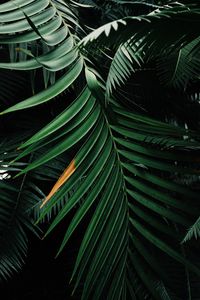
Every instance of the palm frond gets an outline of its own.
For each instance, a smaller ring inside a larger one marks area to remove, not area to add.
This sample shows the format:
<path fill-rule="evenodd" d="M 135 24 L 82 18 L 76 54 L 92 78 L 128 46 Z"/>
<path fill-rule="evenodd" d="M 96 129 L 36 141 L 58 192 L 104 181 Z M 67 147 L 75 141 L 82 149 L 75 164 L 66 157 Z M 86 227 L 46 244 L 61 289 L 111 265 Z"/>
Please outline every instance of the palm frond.
<path fill-rule="evenodd" d="M 27 253 L 28 244 L 27 243 L 26 229 L 30 229 L 35 233 L 39 232 L 33 223 L 35 222 L 31 218 L 30 213 L 33 206 L 40 200 L 39 197 L 34 194 L 34 197 L 29 197 L 30 189 L 28 192 L 28 187 L 24 185 L 24 179 L 19 187 L 13 187 L 13 183 L 9 180 L 1 180 L 0 183 L 1 190 L 0 203 L 0 239 L 1 243 L 0 258 L 0 278 L 1 280 L 11 276 L 15 272 L 19 270 L 24 264 Z"/>
<path fill-rule="evenodd" d="M 194 48 L 199 42 L 200 38 L 199 37 L 194 40 L 185 46 L 180 48 L 180 50 L 172 53 L 168 55 L 166 54 L 164 59 L 158 59 L 157 70 L 162 84 L 169 86 L 173 86 L 173 87 L 181 89 L 182 88 L 186 89 L 187 85 L 193 80 L 198 80 L 199 76 L 198 74 L 199 66 L 199 60 L 198 56 L 191 55 Z"/>
<path fill-rule="evenodd" d="M 135 72 L 136 70 L 140 68 L 143 63 L 143 59 L 141 53 L 140 55 L 138 50 L 137 52 L 131 41 L 132 37 L 130 40 L 123 44 L 119 46 L 112 60 L 109 70 L 108 77 L 107 76 L 106 90 L 109 98 L 112 93 L 112 90 L 114 87 L 115 91 L 117 87 L 124 84 L 131 75 L 131 73 Z M 138 49 L 138 46 L 135 47 Z"/>
<path fill-rule="evenodd" d="M 195 174 L 199 172 L 193 165 L 195 161 L 184 148 L 199 146 L 197 142 L 193 141 L 192 133 L 183 129 L 131 113 L 123 109 L 112 105 L 111 109 L 115 114 L 116 121 L 110 125 L 109 115 L 105 115 L 97 102 L 93 110 L 86 116 L 83 124 L 78 126 L 72 134 L 28 166 L 21 173 L 34 169 L 73 146 L 77 142 L 82 141 L 82 147 L 74 157 L 75 172 L 71 173 L 67 181 L 63 180 L 55 190 L 41 215 L 41 219 L 52 210 L 58 200 L 66 195 L 78 180 L 82 178 L 81 183 L 73 194 L 59 211 L 46 234 L 48 234 L 58 225 L 84 196 L 84 201 L 77 211 L 68 228 L 58 253 L 62 251 L 68 240 L 89 210 L 94 208 L 94 216 L 89 224 L 79 252 L 73 276 L 77 275 L 77 285 L 84 275 L 85 285 L 82 298 L 86 299 L 94 292 L 94 288 L 98 290 L 99 296 L 103 294 L 108 283 L 111 289 L 109 293 L 115 293 L 116 286 L 111 280 L 116 268 L 124 266 L 119 278 L 115 275 L 114 279 L 120 282 L 119 289 L 126 288 L 121 282 L 125 282 L 126 272 L 126 261 L 129 257 L 132 262 L 131 267 L 141 276 L 141 266 L 138 270 L 136 257 L 132 249 L 138 250 L 133 237 L 133 246 L 130 242 L 129 230 L 136 232 L 148 242 L 198 274 L 198 270 L 192 263 L 188 261 L 177 251 L 175 246 L 163 242 L 159 237 L 159 231 L 174 238 L 178 247 L 180 239 L 173 234 L 173 226 L 169 222 L 175 223 L 179 226 L 187 226 L 191 223 L 189 215 L 198 215 L 199 211 L 196 201 L 197 195 L 188 189 L 152 174 L 157 170 L 168 173 L 184 173 Z M 36 143 L 39 136 L 43 139 L 52 133 L 50 124 L 29 141 L 25 143 L 23 147 Z M 89 85 L 92 95 L 98 83 L 95 75 L 90 69 L 86 69 L 88 87 Z M 160 290 L 156 290 L 147 285 L 147 289 L 159 300 L 162 294 Z M 84 112 L 84 107 L 78 98 L 69 108 L 70 112 L 76 103 Z M 194 207 L 184 198 L 189 196 L 194 202 Z M 160 217 L 159 228 L 156 224 L 155 214 Z M 98 102 L 95 98 L 86 97 L 87 102 L 91 101 Z M 167 191 L 175 191 L 177 195 L 169 195 Z M 101 272 L 105 273 L 107 278 L 101 279 Z M 158 230 L 157 234 L 152 230 L 151 225 Z M 60 124 L 57 118 L 52 125 Z M 145 258 L 150 264 L 150 260 L 145 252 Z M 186 135 L 192 139 L 184 140 Z M 85 271 L 89 268 L 90 272 L 86 275 Z M 163 220 L 168 219 L 168 226 Z M 74 121 L 79 116 L 74 115 Z M 186 200 L 180 201 L 180 196 Z M 148 212 L 148 220 L 146 215 L 144 211 Z"/>
<path fill-rule="evenodd" d="M 194 52 L 197 48 L 199 44 L 199 32 L 195 29 L 199 7 L 193 4 L 189 5 L 177 4 L 165 6 L 146 15 L 130 17 L 126 17 L 106 24 L 93 31 L 80 42 L 80 46 L 90 50 L 90 45 L 94 47 L 103 49 L 104 45 L 112 47 L 117 50 L 113 58 L 109 72 L 107 82 L 107 92 L 109 93 L 114 89 L 125 83 L 135 69 L 144 67 L 144 62 L 141 67 L 141 63 L 144 61 L 158 60 L 158 74 L 160 75 L 162 83 L 179 87 L 185 85 L 189 79 L 198 78 L 199 59 L 197 55 L 194 56 Z M 176 26 L 177 30 L 171 30 Z M 184 35 L 183 32 L 183 27 L 184 25 Z M 160 55 L 163 58 L 159 59 Z"/>
<path fill-rule="evenodd" d="M 10 2 L 0 7 L 0 11 L 12 10 L 15 18 L 16 32 L 10 23 L 0 26 L 0 30 L 7 35 L 1 40 L 6 43 L 30 42 L 32 38 L 40 43 L 44 42 L 49 45 L 48 52 L 34 55 L 28 60 L 1 64 L 2 68 L 18 68 L 22 70 L 36 69 L 42 67 L 56 72 L 63 71 L 64 75 L 56 77 L 55 83 L 37 94 L 6 109 L 3 114 L 30 108 L 45 103 L 76 83 L 80 79 L 81 83 L 71 104 L 66 104 L 66 109 L 18 147 L 20 152 L 13 162 L 18 163 L 33 154 L 33 161 L 29 162 L 24 169 L 19 172 L 18 176 L 45 176 L 41 170 L 46 164 L 52 163 L 61 155 L 68 154 L 71 150 L 73 155 L 59 170 L 53 187 L 43 204 L 39 220 L 51 214 L 55 206 L 57 212 L 45 236 L 51 232 L 73 211 L 73 216 L 63 238 L 58 254 L 63 251 L 71 236 L 87 216 L 88 220 L 76 261 L 72 277 L 75 281 L 74 292 L 83 281 L 82 299 L 130 299 L 146 299 L 173 299 L 174 287 L 169 278 L 171 272 L 166 272 L 167 268 L 162 268 L 162 262 L 169 259 L 199 278 L 200 270 L 191 257 L 184 254 L 180 245 L 186 229 L 191 226 L 200 213 L 199 194 L 177 179 L 187 175 L 199 176 L 199 137 L 198 133 L 180 126 L 171 125 L 129 110 L 113 98 L 105 104 L 105 86 L 96 69 L 90 67 L 90 62 L 77 47 L 76 38 L 72 37 L 71 28 L 65 21 L 69 19 L 69 6 L 60 0 L 49 2 L 49 5 L 33 15 L 22 15 Z M 116 45 L 121 47 L 116 57 L 119 70 L 125 64 L 125 80 L 133 60 L 137 57 L 131 47 L 138 45 L 150 58 L 162 52 L 165 47 L 177 40 L 174 49 L 186 43 L 185 35 L 178 29 L 169 34 L 169 27 L 164 27 L 162 23 L 171 26 L 171 20 L 177 24 L 186 26 L 187 45 L 199 35 L 197 28 L 199 10 L 197 7 L 175 4 L 145 16 L 124 18 L 106 25 L 94 31 L 81 41 L 80 46 L 97 40 L 104 45 L 112 45 L 116 40 Z M 59 28 L 67 31 L 62 40 L 57 40 Z M 158 37 L 166 33 L 169 38 L 164 45 Z M 50 29 L 57 19 L 60 23 L 56 29 Z M 131 39 L 130 47 L 125 43 Z M 34 1 L 29 4 L 33 8 Z M 189 22 L 195 26 L 187 26 Z M 52 41 L 55 48 L 51 49 Z M 123 58 L 119 59 L 123 51 Z"/>
<path fill-rule="evenodd" d="M 165 45 L 174 45 L 175 48 L 186 42 L 188 43 L 200 35 L 197 30 L 195 25 L 198 20 L 199 6 L 194 4 L 186 5 L 175 3 L 175 5 L 171 5 L 164 6 L 160 9 L 154 11 L 147 15 L 133 16 L 126 17 L 106 24 L 93 31 L 89 34 L 80 42 L 80 46 L 89 46 L 90 43 L 94 43 L 98 46 L 109 45 L 115 45 L 117 48 L 123 41 L 124 43 L 132 37 L 135 36 L 134 43 L 140 41 L 140 39 L 146 37 L 143 41 L 143 49 L 146 50 L 149 46 L 149 52 L 158 53 L 167 47 Z M 167 34 L 168 30 L 172 25 L 172 20 L 174 25 L 179 23 L 179 25 L 184 24 L 185 35 L 184 36 L 179 26 L 176 31 Z M 163 33 L 165 35 L 166 44 L 163 44 L 163 38 L 162 41 L 158 38 L 164 37 Z M 152 45 L 149 40 L 154 41 Z M 190 23 L 191 27 L 186 25 Z"/>
<path fill-rule="evenodd" d="M 183 240 L 184 243 L 188 241 L 194 237 L 196 240 L 200 235 L 200 216 L 196 221 L 188 230 L 188 231 Z"/>
<path fill-rule="evenodd" d="M 13 59 L 7 63 L 1 63 L 1 68 L 20 70 L 35 70 L 39 68 L 43 68 L 43 74 L 45 86 L 46 88 L 49 82 L 54 82 L 53 77 L 55 78 L 55 71 L 61 70 L 66 68 L 75 62 L 75 55 L 70 51 L 76 42 L 74 36 L 73 37 L 74 25 L 79 26 L 76 15 L 70 7 L 63 1 L 37 1 L 25 4 L 22 2 L 21 6 L 14 3 L 6 5 L 2 4 L 2 11 L 6 11 L 8 6 L 8 12 L 3 14 L 2 19 L 3 24 L 2 28 L 1 43 L 9 45 L 10 49 L 10 54 Z M 14 31 L 11 30 L 12 26 L 11 21 L 17 23 Z M 32 46 L 37 42 L 36 48 Z"/>

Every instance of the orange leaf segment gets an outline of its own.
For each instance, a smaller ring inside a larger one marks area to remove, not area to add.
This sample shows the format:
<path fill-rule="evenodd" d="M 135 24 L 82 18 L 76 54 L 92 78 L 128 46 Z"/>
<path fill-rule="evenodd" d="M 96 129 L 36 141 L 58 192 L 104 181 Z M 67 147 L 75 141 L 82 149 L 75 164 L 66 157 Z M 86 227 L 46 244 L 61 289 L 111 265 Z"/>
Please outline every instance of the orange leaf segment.
<path fill-rule="evenodd" d="M 57 181 L 48 195 L 47 195 L 42 204 L 40 207 L 41 209 L 50 199 L 57 191 L 68 179 L 74 172 L 76 168 L 75 163 L 75 159 L 73 159 L 66 169 L 64 171 Z"/>

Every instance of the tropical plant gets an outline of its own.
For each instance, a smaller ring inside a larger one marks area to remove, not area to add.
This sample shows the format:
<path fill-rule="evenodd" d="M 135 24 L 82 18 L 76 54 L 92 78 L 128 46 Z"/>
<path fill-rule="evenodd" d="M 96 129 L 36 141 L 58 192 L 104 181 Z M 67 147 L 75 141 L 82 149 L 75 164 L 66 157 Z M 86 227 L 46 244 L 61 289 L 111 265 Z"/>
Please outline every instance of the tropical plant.
<path fill-rule="evenodd" d="M 12 130 L 17 118 L 21 129 L 7 136 L 2 132 L 2 167 L 11 177 L 2 181 L 2 207 L 0 211 L 0 232 L 4 230 L 11 214 L 15 213 L 18 226 L 10 230 L 12 247 L 9 253 L 8 263 L 1 260 L 0 274 L 8 273 L 19 264 L 24 253 L 24 235 L 20 224 L 33 228 L 26 213 L 25 201 L 28 209 L 33 205 L 37 207 L 36 215 L 38 223 L 55 210 L 53 218 L 45 236 L 72 214 L 70 224 L 67 228 L 57 255 L 61 252 L 76 229 L 85 221 L 87 225 L 82 240 L 72 276 L 75 292 L 78 286 L 83 284 L 81 299 L 196 299 L 200 296 L 198 246 L 193 240 L 187 244 L 182 242 L 199 235 L 199 217 L 200 211 L 198 190 L 199 184 L 199 102 L 198 71 L 200 63 L 199 50 L 200 45 L 199 24 L 200 6 L 194 1 L 169 4 L 131 1 L 103 1 L 100 21 L 104 24 L 93 30 L 83 25 L 84 12 L 95 10 L 99 14 L 98 1 L 28 0 L 14 0 L 0 5 L 0 41 L 5 58 L 0 64 L 1 71 L 18 76 L 18 71 L 30 73 L 30 88 L 35 93 L 7 107 L 7 100 L 1 105 L 5 108 L 1 114 L 2 121 Z M 48 192 L 46 184 L 44 191 L 47 195 L 41 204 L 43 183 L 49 179 L 56 182 Z M 19 201 L 25 181 L 30 189 L 24 200 Z M 22 121 L 25 109 L 31 123 Z M 2 259 L 7 251 L 6 244 L 1 250 Z M 121 9 L 112 11 L 112 4 L 115 9 L 118 4 Z M 142 14 L 137 15 L 142 2 Z M 195 116 L 191 120 L 191 113 L 195 111 Z M 10 183 L 14 184 L 14 190 L 10 188 Z M 8 207 L 12 195 L 12 205 Z M 5 80 L 5 86 L 11 83 Z M 113 21 L 105 24 L 105 20 Z"/>

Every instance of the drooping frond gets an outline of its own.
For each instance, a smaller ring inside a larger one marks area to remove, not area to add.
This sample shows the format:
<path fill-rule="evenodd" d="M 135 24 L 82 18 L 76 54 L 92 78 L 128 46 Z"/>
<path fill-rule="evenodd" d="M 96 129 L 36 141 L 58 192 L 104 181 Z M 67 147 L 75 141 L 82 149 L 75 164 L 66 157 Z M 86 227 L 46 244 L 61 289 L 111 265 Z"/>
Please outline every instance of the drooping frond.
<path fill-rule="evenodd" d="M 195 239 L 199 238 L 200 234 L 200 216 L 196 221 L 188 230 L 188 231 L 183 240 L 183 242 L 187 242 L 188 241 L 194 237 Z"/>
<path fill-rule="evenodd" d="M 1 35 L 0 40 L 1 44 L 12 46 L 11 54 L 17 58 L 7 63 L 2 62 L 0 66 L 2 68 L 21 70 L 35 70 L 39 68 L 43 68 L 43 75 L 46 88 L 49 82 L 55 82 L 55 72 L 71 67 L 77 75 L 79 70 L 72 68 L 76 66 L 76 49 L 71 50 L 77 41 L 73 35 L 74 31 L 74 26 L 78 26 L 75 14 L 73 12 L 65 2 L 60 0 L 61 1 L 34 1 L 30 3 L 22 2 L 18 8 L 17 3 L 10 4 L 10 2 L 0 5 L 0 12 L 4 13 L 2 16 L 2 21 L 4 24 L 1 28 Z M 13 27 L 11 22 L 15 22 L 15 29 Z M 61 85 L 58 89 L 59 93 L 61 92 Z M 18 56 L 18 52 L 23 54 Z M 64 74 L 62 78 L 65 78 Z"/>
<path fill-rule="evenodd" d="M 184 47 L 180 47 L 178 51 L 173 52 L 168 55 L 168 53 L 162 58 L 158 59 L 157 68 L 158 74 L 162 84 L 169 86 L 173 86 L 173 87 L 181 89 L 181 88 L 185 89 L 189 83 L 193 80 L 198 80 L 199 76 L 200 57 L 197 54 L 196 56 L 192 55 L 193 50 L 199 43 L 200 37 L 198 37 Z"/>
<path fill-rule="evenodd" d="M 198 22 L 198 17 L 199 9 L 198 5 L 193 4 L 189 5 L 184 5 L 176 3 L 173 5 L 168 5 L 154 11 L 147 15 L 135 16 L 126 17 L 106 24 L 93 31 L 80 42 L 80 46 L 89 46 L 90 43 L 96 43 L 96 45 L 115 45 L 116 48 L 123 42 L 125 42 L 132 37 L 135 36 L 134 41 L 135 42 L 145 37 L 143 41 L 143 49 L 147 50 L 149 46 L 149 53 L 158 53 L 164 49 L 168 45 L 174 45 L 174 47 L 178 47 L 184 43 L 191 41 L 196 37 L 198 37 L 199 33 L 196 27 L 196 22 Z M 169 33 L 172 23 L 180 26 L 184 24 L 185 34 L 183 34 L 183 30 L 179 27 Z M 165 43 L 162 38 L 165 36 Z M 151 39 L 152 43 L 148 43 Z"/>
<path fill-rule="evenodd" d="M 141 62 L 155 60 L 159 60 L 160 72 L 158 66 L 158 75 L 160 75 L 162 83 L 175 86 L 184 86 L 187 82 L 193 78 L 198 78 L 199 60 L 197 53 L 199 42 L 199 32 L 196 26 L 198 20 L 199 6 L 194 4 L 186 5 L 175 3 L 177 4 L 164 6 L 148 14 L 137 17 L 126 17 L 122 19 L 116 20 L 100 27 L 89 34 L 80 42 L 80 46 L 90 50 L 90 45 L 95 45 L 97 49 L 106 45 L 117 49 L 112 61 L 108 76 L 107 85 L 107 92 L 109 93 L 117 87 L 125 83 L 127 79 L 133 71 L 139 67 Z M 183 25 L 184 27 L 184 35 L 183 32 Z M 175 25 L 176 30 L 173 29 Z"/>
<path fill-rule="evenodd" d="M 143 62 L 143 57 L 135 48 L 139 49 L 138 45 L 134 46 L 132 42 L 132 38 L 125 43 L 119 46 L 112 60 L 109 70 L 106 86 L 106 91 L 108 95 L 108 98 L 112 93 L 112 89 L 117 89 L 119 86 L 124 84 L 131 75 L 131 73 L 135 72 L 139 67 L 140 69 Z"/>
<path fill-rule="evenodd" d="M 56 145 L 52 149 L 25 168 L 21 174 L 34 169 L 73 146 L 76 142 L 81 142 L 82 146 L 74 157 L 75 171 L 68 176 L 67 181 L 59 179 L 57 186 L 41 215 L 41 219 L 53 208 L 57 201 L 72 189 L 75 183 L 81 179 L 80 184 L 58 213 L 47 232 L 48 235 L 67 215 L 76 206 L 76 212 L 67 230 L 59 251 L 62 251 L 68 240 L 77 227 L 90 210 L 95 210 L 89 224 L 80 249 L 74 271 L 73 276 L 77 278 L 75 289 L 83 277 L 85 283 L 83 293 L 83 299 L 87 299 L 91 294 L 98 298 L 105 293 L 109 285 L 109 295 L 121 295 L 123 289 L 132 284 L 128 276 L 129 272 L 136 272 L 139 279 L 154 297 L 156 299 L 161 299 L 165 288 L 153 288 L 159 281 L 158 277 L 151 275 L 142 276 L 146 269 L 146 262 L 160 277 L 165 276 L 150 255 L 144 251 L 146 243 L 151 247 L 156 247 L 157 251 L 164 257 L 168 255 L 179 262 L 184 264 L 192 271 L 199 274 L 198 269 L 177 250 L 181 237 L 178 233 L 174 232 L 174 223 L 181 228 L 191 224 L 190 216 L 198 215 L 197 195 L 184 186 L 171 182 L 170 177 L 173 173 L 182 174 L 196 174 L 200 171 L 195 168 L 195 157 L 185 149 L 199 146 L 198 142 L 193 141 L 194 136 L 192 132 L 129 112 L 121 107 L 112 104 L 111 109 L 115 116 L 115 120 L 110 119 L 109 111 L 105 114 L 93 95 L 98 87 L 95 74 L 90 70 L 86 68 L 86 78 L 91 91 L 85 99 L 87 103 L 93 102 L 93 108 L 86 113 L 82 102 L 79 102 L 79 98 L 67 109 L 70 113 L 76 103 L 79 114 L 71 117 L 73 132 Z M 52 125 L 58 124 L 60 116 L 24 144 L 25 151 L 40 139 L 50 138 L 54 131 Z M 84 116 L 84 121 L 77 126 L 79 118 L 81 111 Z M 161 233 L 167 240 L 173 238 L 173 243 L 164 241 L 160 237 Z M 163 172 L 163 179 L 157 175 L 157 171 Z M 77 208 L 81 198 L 83 198 L 82 204 Z M 145 241 L 137 241 L 135 235 L 139 238 Z M 149 284 L 150 277 L 155 279 Z M 102 272 L 107 275 L 102 277 Z M 185 140 L 184 136 L 189 136 Z M 193 205 L 188 200 L 193 201 Z"/>
<path fill-rule="evenodd" d="M 0 281 L 4 278 L 10 277 L 13 273 L 19 270 L 24 264 L 27 253 L 27 240 L 26 231 L 31 229 L 34 233 L 37 231 L 33 223 L 33 219 L 31 218 L 30 213 L 32 208 L 37 202 L 41 200 L 37 195 L 30 191 L 32 190 L 27 186 L 24 179 L 19 187 L 13 187 L 13 183 L 9 180 L 2 180 L 1 178 L 0 183 L 1 192 L 0 199 L 0 245 L 1 243 L 0 252 Z M 35 190 L 34 184 L 32 185 L 33 191 Z M 35 195 L 32 197 L 30 197 L 29 193 Z"/>
<path fill-rule="evenodd" d="M 5 31 L 4 43 L 16 43 L 16 39 L 35 39 L 40 44 L 47 43 L 49 47 L 45 53 L 27 52 L 29 59 L 6 63 L 1 63 L 0 67 L 27 70 L 42 68 L 56 73 L 55 83 L 33 96 L 6 109 L 3 114 L 22 110 L 35 107 L 53 99 L 63 91 L 73 86 L 76 94 L 60 113 L 55 116 L 40 129 L 18 146 L 19 155 L 13 159 L 16 164 L 33 155 L 33 159 L 18 173 L 18 179 L 29 174 L 35 178 L 45 178 L 45 165 L 52 163 L 61 155 L 73 153 L 56 175 L 43 203 L 39 221 L 51 214 L 56 206 L 56 213 L 46 233 L 46 236 L 72 213 L 72 217 L 63 238 L 58 254 L 63 251 L 68 241 L 77 228 L 87 219 L 86 227 L 76 261 L 72 277 L 75 292 L 78 286 L 83 282 L 82 299 L 153 299 L 171 299 L 180 293 L 173 288 L 177 286 L 170 279 L 170 269 L 163 263 L 170 261 L 179 266 L 181 274 L 190 282 L 188 273 L 199 279 L 200 269 L 191 255 L 185 255 L 184 248 L 180 244 L 187 228 L 191 227 L 200 212 L 199 195 L 180 179 L 185 176 L 199 176 L 199 134 L 187 128 L 165 123 L 127 109 L 123 104 L 112 98 L 105 102 L 105 87 L 103 79 L 99 82 L 98 72 L 87 58 L 87 53 L 78 48 L 76 38 L 72 35 L 73 29 L 65 23 L 69 16 L 68 6 L 62 1 L 50 1 L 46 7 L 45 1 L 33 1 L 29 4 L 24 0 L 20 4 L 30 6 L 33 13 L 36 3 L 45 7 L 31 16 L 28 10 L 21 14 L 21 9 L 14 8 L 10 2 L 0 7 L 0 11 L 13 10 L 16 27 L 18 31 L 23 22 L 24 30 L 15 35 L 12 24 L 0 25 L 0 31 Z M 174 50 L 184 43 L 188 44 L 198 36 L 197 28 L 187 27 L 188 23 L 199 23 L 197 7 L 176 4 L 142 17 L 128 17 L 108 24 L 94 31 L 83 39 L 79 45 L 85 45 L 97 42 L 108 47 L 116 42 L 116 47 L 121 46 L 114 59 L 121 77 L 114 74 L 114 62 L 112 65 L 113 75 L 109 89 L 116 79 L 122 78 L 126 79 L 133 62 L 141 59 L 143 52 L 151 58 L 162 53 L 167 45 L 173 45 Z M 180 28 L 169 33 L 172 18 L 175 24 L 184 25 L 185 33 Z M 51 31 L 50 27 L 54 25 L 54 20 L 60 20 L 60 25 Z M 166 34 L 168 38 L 163 43 L 160 38 Z M 67 35 L 57 34 L 58 30 L 63 30 Z M 49 18 L 43 24 L 44 14 Z M 26 51 L 32 51 L 29 46 Z M 21 21 L 17 20 L 19 14 Z M 173 44 L 176 39 L 178 44 Z"/>

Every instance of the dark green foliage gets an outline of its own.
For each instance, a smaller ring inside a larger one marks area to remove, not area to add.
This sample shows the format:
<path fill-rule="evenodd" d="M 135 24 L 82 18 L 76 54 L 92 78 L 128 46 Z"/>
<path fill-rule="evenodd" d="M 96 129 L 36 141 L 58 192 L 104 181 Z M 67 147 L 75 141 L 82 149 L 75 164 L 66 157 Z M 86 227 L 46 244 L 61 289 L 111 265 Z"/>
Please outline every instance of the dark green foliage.
<path fill-rule="evenodd" d="M 25 136 L 17 131 L 7 139 L 2 134 L 2 164 L 12 177 L 1 182 L 4 186 L 2 220 L 0 231 L 5 227 L 4 214 L 13 214 L 19 225 L 21 235 L 12 231 L 14 237 L 8 258 L 17 268 L 24 256 L 25 238 L 20 226 L 33 227 L 28 223 L 22 190 L 26 186 L 32 190 L 26 193 L 26 204 L 29 210 L 36 205 L 32 212 L 37 222 L 52 219 L 45 236 L 66 219 L 69 223 L 64 234 L 58 253 L 65 250 L 66 244 L 79 225 L 85 228 L 72 276 L 75 291 L 84 282 L 81 299 L 184 299 L 199 299 L 199 260 L 196 254 L 198 247 L 195 243 L 182 243 L 199 236 L 199 176 L 200 170 L 199 161 L 200 137 L 198 132 L 199 126 L 199 19 L 200 7 L 196 2 L 172 3 L 157 1 L 104 1 L 100 7 L 100 1 L 36 1 L 16 0 L 19 6 L 14 6 L 12 0 L 0 6 L 2 19 L 0 40 L 10 60 L 0 63 L 2 69 L 21 70 L 32 74 L 32 86 L 37 86 L 36 70 L 39 77 L 44 79 L 44 85 L 39 85 L 35 94 L 19 99 L 12 105 L 7 105 L 1 115 L 12 129 L 19 114 L 28 116 L 35 122 L 23 125 Z M 98 18 L 98 25 L 91 17 L 90 29 L 82 24 L 87 15 L 93 11 Z M 39 205 L 51 188 L 47 182 L 56 182 L 51 192 L 52 196 L 40 210 Z M 0 264 L 2 275 L 12 271 L 11 265 Z M 38 114 L 43 117 L 41 124 L 33 117 Z M 16 186 L 12 191 L 9 184 L 13 179 Z M 7 249 L 5 245 L 1 250 L 3 256 Z M 190 119 L 194 109 L 197 117 Z M 13 204 L 7 209 L 10 197 Z M 17 180 L 13 178 L 17 171 Z"/>

